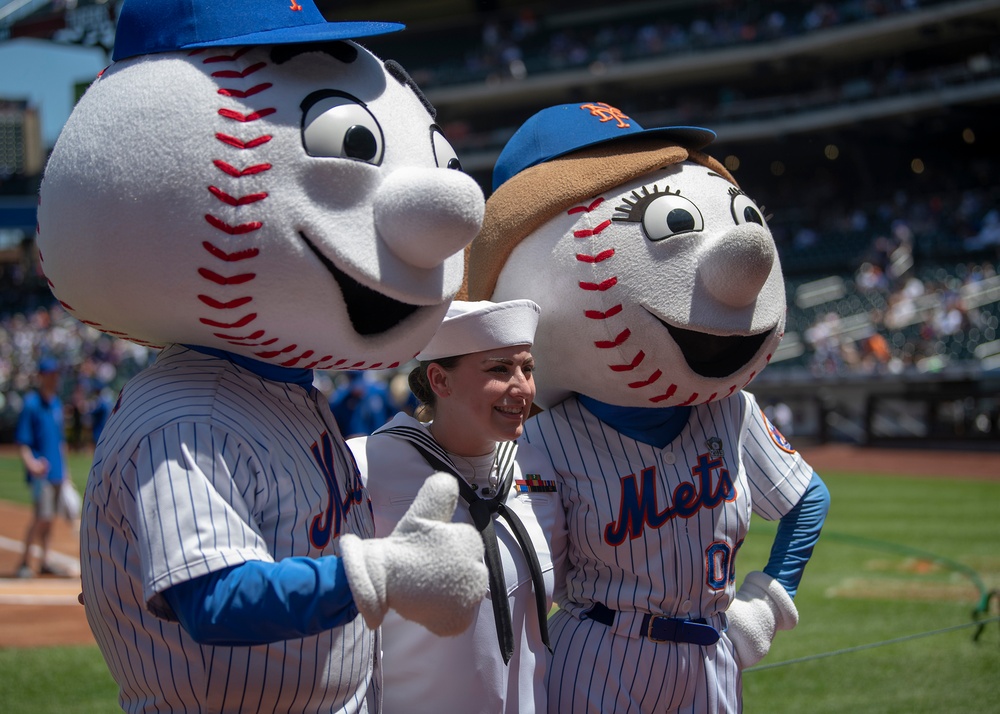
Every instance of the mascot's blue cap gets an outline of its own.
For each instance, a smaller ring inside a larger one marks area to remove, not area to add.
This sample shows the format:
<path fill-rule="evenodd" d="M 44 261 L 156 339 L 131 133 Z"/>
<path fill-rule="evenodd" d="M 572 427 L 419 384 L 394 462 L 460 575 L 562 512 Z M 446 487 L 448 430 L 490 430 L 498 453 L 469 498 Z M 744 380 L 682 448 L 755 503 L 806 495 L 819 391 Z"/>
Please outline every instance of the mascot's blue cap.
<path fill-rule="evenodd" d="M 514 134 L 500 153 L 493 174 L 493 190 L 518 173 L 530 167 L 584 148 L 635 136 L 654 137 L 675 142 L 687 148 L 702 149 L 716 138 L 716 133 L 703 127 L 675 126 L 644 129 L 635 121 L 616 108 L 603 102 L 587 102 L 558 105 L 541 110 L 526 121 Z"/>
<path fill-rule="evenodd" d="M 125 0 L 119 15 L 112 59 L 116 61 L 139 55 L 208 47 L 320 42 L 380 35 L 404 29 L 404 25 L 397 23 L 359 21 L 355 22 L 327 22 L 313 0 L 163 0 Z"/>

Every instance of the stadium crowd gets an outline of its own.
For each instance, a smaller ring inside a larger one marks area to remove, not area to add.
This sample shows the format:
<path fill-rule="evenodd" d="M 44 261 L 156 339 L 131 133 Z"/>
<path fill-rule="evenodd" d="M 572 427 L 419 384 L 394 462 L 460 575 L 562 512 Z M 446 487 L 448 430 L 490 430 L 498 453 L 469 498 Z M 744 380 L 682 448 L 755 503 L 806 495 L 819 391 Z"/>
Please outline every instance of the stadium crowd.
<path fill-rule="evenodd" d="M 839 2 L 746 4 L 740 3 L 704 8 L 692 2 L 689 13 L 673 4 L 652 10 L 647 4 L 629 18 L 628 8 L 617 7 L 617 14 L 595 13 L 594 19 L 564 27 L 548 28 L 529 7 L 509 18 L 489 17 L 482 25 L 480 36 L 471 35 L 461 63 L 437 62 L 429 65 L 419 57 L 437 57 L 417 42 L 410 43 L 415 56 L 404 58 L 418 83 L 426 87 L 481 82 L 493 83 L 520 79 L 530 74 L 586 68 L 596 72 L 611 65 L 648 58 L 779 40 L 837 26 L 866 21 L 938 4 L 942 0 L 843 0 Z"/>

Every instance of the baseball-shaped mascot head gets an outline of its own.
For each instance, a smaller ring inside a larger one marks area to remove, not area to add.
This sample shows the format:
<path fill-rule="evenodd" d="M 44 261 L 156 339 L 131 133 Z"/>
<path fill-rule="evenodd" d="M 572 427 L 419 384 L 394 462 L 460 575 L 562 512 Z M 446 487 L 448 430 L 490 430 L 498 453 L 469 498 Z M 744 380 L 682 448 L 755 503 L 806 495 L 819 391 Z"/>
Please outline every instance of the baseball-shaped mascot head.
<path fill-rule="evenodd" d="M 393 366 L 412 357 L 430 340 L 462 282 L 462 250 L 480 228 L 483 194 L 475 182 L 460 171 L 456 155 L 434 122 L 433 109 L 400 66 L 380 60 L 350 39 L 399 30 L 400 24 L 326 21 L 311 0 L 211 0 L 131 0 L 124 5 L 117 30 L 114 63 L 91 86 L 70 117 L 47 165 L 40 193 L 38 246 L 53 293 L 74 316 L 106 332 L 152 346 L 175 342 L 217 348 L 287 367 L 361 369 Z"/>
<path fill-rule="evenodd" d="M 784 285 L 776 249 L 762 211 L 720 163 L 699 151 L 714 138 L 714 133 L 694 127 L 667 127 L 646 130 L 619 110 L 601 102 L 549 107 L 530 118 L 503 149 L 494 173 L 494 192 L 487 204 L 483 230 L 469 253 L 468 298 L 501 300 L 528 298 L 541 305 L 542 313 L 533 350 L 538 364 L 539 403 L 546 407 L 575 392 L 612 405 L 628 407 L 663 407 L 700 404 L 728 396 L 745 386 L 768 363 L 783 334 L 785 315 Z"/>

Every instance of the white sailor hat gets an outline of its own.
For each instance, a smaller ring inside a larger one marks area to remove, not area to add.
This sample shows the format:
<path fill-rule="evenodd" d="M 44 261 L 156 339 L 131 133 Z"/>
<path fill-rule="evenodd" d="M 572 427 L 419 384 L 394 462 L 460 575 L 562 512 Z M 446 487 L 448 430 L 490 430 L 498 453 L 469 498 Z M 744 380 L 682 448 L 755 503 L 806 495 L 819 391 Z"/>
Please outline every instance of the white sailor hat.
<path fill-rule="evenodd" d="M 532 300 L 521 299 L 496 303 L 484 300 L 471 302 L 454 300 L 443 322 L 428 345 L 416 356 L 419 361 L 431 361 L 447 357 L 468 354 L 517 345 L 532 345 L 540 314 L 540 307 Z"/>

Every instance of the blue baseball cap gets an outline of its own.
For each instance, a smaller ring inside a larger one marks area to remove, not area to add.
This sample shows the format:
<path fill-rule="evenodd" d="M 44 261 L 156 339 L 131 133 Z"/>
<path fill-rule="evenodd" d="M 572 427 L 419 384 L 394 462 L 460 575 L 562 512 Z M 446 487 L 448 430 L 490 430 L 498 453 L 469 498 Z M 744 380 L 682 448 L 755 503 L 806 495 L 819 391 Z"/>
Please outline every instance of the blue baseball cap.
<path fill-rule="evenodd" d="M 502 150 L 493 171 L 493 190 L 518 173 L 530 167 L 581 149 L 636 136 L 655 137 L 675 142 L 687 148 L 702 149 L 716 138 L 715 132 L 705 128 L 686 126 L 674 126 L 646 129 L 615 107 L 602 102 L 584 102 L 553 106 L 537 112 L 518 129 Z"/>
<path fill-rule="evenodd" d="M 119 16 L 112 59 L 116 61 L 139 55 L 207 47 L 303 43 L 349 39 L 385 34 L 404 29 L 404 25 L 397 23 L 361 21 L 349 22 L 328 22 L 311 0 L 124 0 Z"/>

